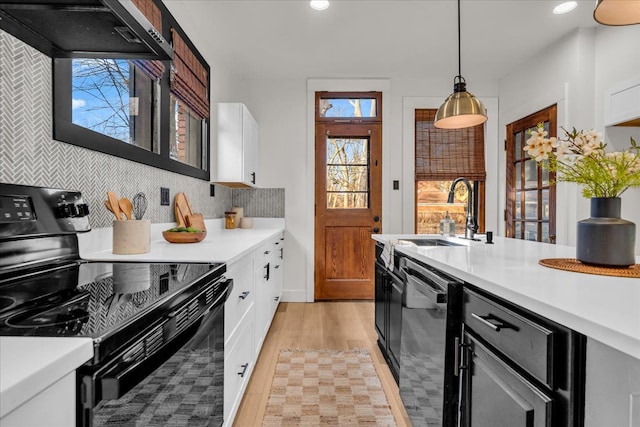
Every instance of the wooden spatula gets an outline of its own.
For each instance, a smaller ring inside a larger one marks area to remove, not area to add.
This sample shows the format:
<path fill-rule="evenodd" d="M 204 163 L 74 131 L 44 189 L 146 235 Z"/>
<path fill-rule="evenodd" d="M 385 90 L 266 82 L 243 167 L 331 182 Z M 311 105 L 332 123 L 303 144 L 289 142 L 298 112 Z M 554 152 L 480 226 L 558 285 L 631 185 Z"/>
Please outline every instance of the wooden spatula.
<path fill-rule="evenodd" d="M 131 220 L 132 218 L 133 206 L 130 200 L 126 198 L 122 198 L 120 199 L 119 200 L 119 206 L 121 210 L 125 215 L 127 220 Z"/>
<path fill-rule="evenodd" d="M 179 227 L 187 226 L 185 216 L 193 214 L 190 207 L 187 197 L 184 193 L 181 192 L 176 194 L 174 201 L 174 206 L 176 221 Z"/>
<path fill-rule="evenodd" d="M 109 204 L 111 205 L 112 211 L 115 215 L 118 221 L 122 219 L 122 213 L 119 206 L 119 201 L 115 193 L 111 191 L 107 191 L 107 195 Z"/>
<path fill-rule="evenodd" d="M 111 205 L 108 200 L 104 200 L 104 204 L 106 208 L 116 216 L 116 219 L 119 219 L 117 215 L 113 210 L 111 206 Z"/>

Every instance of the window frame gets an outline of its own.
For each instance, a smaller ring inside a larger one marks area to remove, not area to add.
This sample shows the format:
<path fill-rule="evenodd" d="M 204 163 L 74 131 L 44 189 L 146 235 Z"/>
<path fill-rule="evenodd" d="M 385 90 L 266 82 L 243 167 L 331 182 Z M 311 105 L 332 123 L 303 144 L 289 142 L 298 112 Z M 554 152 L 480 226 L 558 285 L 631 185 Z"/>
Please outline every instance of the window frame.
<path fill-rule="evenodd" d="M 72 123 L 72 58 L 55 58 L 53 62 L 53 139 L 85 148 L 187 176 L 209 181 L 211 156 L 210 145 L 210 118 L 203 119 L 202 126 L 203 137 L 201 167 L 198 168 L 171 158 L 169 149 L 170 143 L 170 77 L 171 61 L 164 61 L 165 71 L 159 82 L 159 111 L 157 115 L 158 123 L 153 125 L 158 129 L 158 153 L 141 148 Z M 185 42 L 207 70 L 207 95 L 210 100 L 210 67 L 186 35 L 180 26 L 161 2 L 153 1 L 161 10 L 163 22 L 163 36 L 169 40 L 171 36 L 170 32 L 172 27 L 177 31 Z"/>

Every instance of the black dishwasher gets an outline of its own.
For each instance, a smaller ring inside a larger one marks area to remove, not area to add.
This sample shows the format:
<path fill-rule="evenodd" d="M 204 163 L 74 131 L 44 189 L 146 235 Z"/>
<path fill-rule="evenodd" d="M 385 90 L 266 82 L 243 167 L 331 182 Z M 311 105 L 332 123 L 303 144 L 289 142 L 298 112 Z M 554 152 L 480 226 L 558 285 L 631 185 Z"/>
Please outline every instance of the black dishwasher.
<path fill-rule="evenodd" d="M 400 394 L 405 408 L 414 427 L 454 426 L 457 418 L 458 382 L 456 375 L 456 361 L 451 355 L 455 354 L 456 338 L 460 332 L 460 322 L 462 282 L 439 271 L 407 257 L 403 257 L 400 263 L 402 274 L 405 278 L 404 300 L 402 306 L 402 323 L 400 365 Z"/>

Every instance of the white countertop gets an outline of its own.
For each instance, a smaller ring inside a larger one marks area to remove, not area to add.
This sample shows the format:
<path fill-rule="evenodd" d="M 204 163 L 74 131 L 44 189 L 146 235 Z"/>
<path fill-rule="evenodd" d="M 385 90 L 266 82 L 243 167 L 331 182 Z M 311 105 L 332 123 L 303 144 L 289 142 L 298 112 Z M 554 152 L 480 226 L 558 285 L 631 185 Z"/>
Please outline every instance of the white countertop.
<path fill-rule="evenodd" d="M 0 418 L 4 417 L 9 413 L 89 360 L 93 357 L 93 339 L 86 338 L 0 337 Z"/>
<path fill-rule="evenodd" d="M 427 247 L 396 245 L 395 250 L 422 261 L 456 277 L 599 341 L 634 357 L 640 360 L 640 279 L 604 276 L 563 271 L 538 265 L 538 260 L 545 258 L 576 258 L 575 247 L 533 242 L 509 238 L 495 237 L 494 244 L 484 244 L 484 235 L 481 242 L 471 242 L 458 238 L 443 238 L 461 243 L 466 246 L 437 246 Z M 378 235 L 372 237 L 382 243 L 397 239 L 423 237 L 416 235 Z M 640 264 L 640 257 L 635 258 Z"/>
<path fill-rule="evenodd" d="M 111 245 L 112 239 L 111 228 L 95 229 L 88 233 L 78 235 L 81 257 L 88 260 L 101 261 L 161 262 L 217 262 L 232 263 L 249 253 L 262 243 L 284 231 L 285 227 L 284 219 L 254 218 L 254 227 L 250 229 L 223 229 L 223 220 L 206 220 L 207 234 L 203 241 L 196 243 L 181 244 L 169 243 L 162 238 L 161 231 L 175 226 L 175 224 L 152 224 L 150 252 L 136 255 L 121 255 L 113 254 Z"/>

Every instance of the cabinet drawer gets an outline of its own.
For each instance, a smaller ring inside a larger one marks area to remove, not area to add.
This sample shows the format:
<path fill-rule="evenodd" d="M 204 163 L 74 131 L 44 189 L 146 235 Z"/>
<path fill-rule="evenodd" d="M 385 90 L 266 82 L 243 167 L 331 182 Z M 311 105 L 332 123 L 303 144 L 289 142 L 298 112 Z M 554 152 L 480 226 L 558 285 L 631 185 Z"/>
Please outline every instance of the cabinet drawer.
<path fill-rule="evenodd" d="M 553 389 L 556 387 L 557 380 L 554 376 L 554 343 L 557 339 L 556 333 L 533 319 L 525 317 L 466 288 L 464 294 L 463 319 L 464 324 L 485 340 L 526 370 L 533 376 Z"/>
<path fill-rule="evenodd" d="M 255 290 L 253 269 L 254 264 L 252 255 L 246 257 L 230 267 L 226 275 L 234 280 L 234 286 L 225 304 L 225 342 L 227 342 L 236 329 L 247 312 L 253 305 L 255 298 Z"/>
<path fill-rule="evenodd" d="M 254 366 L 253 347 L 253 333 L 254 323 L 251 316 L 243 321 L 238 331 L 234 334 L 229 346 L 225 346 L 224 379 L 224 413 L 225 425 L 231 426 L 236 413 L 242 398 L 245 389 Z"/>
<path fill-rule="evenodd" d="M 273 238 L 256 249 L 255 253 L 255 257 L 257 265 L 263 264 L 267 263 L 269 259 L 275 259 L 276 257 L 279 259 L 281 255 L 281 250 L 284 244 L 284 239 L 282 234 Z"/>

